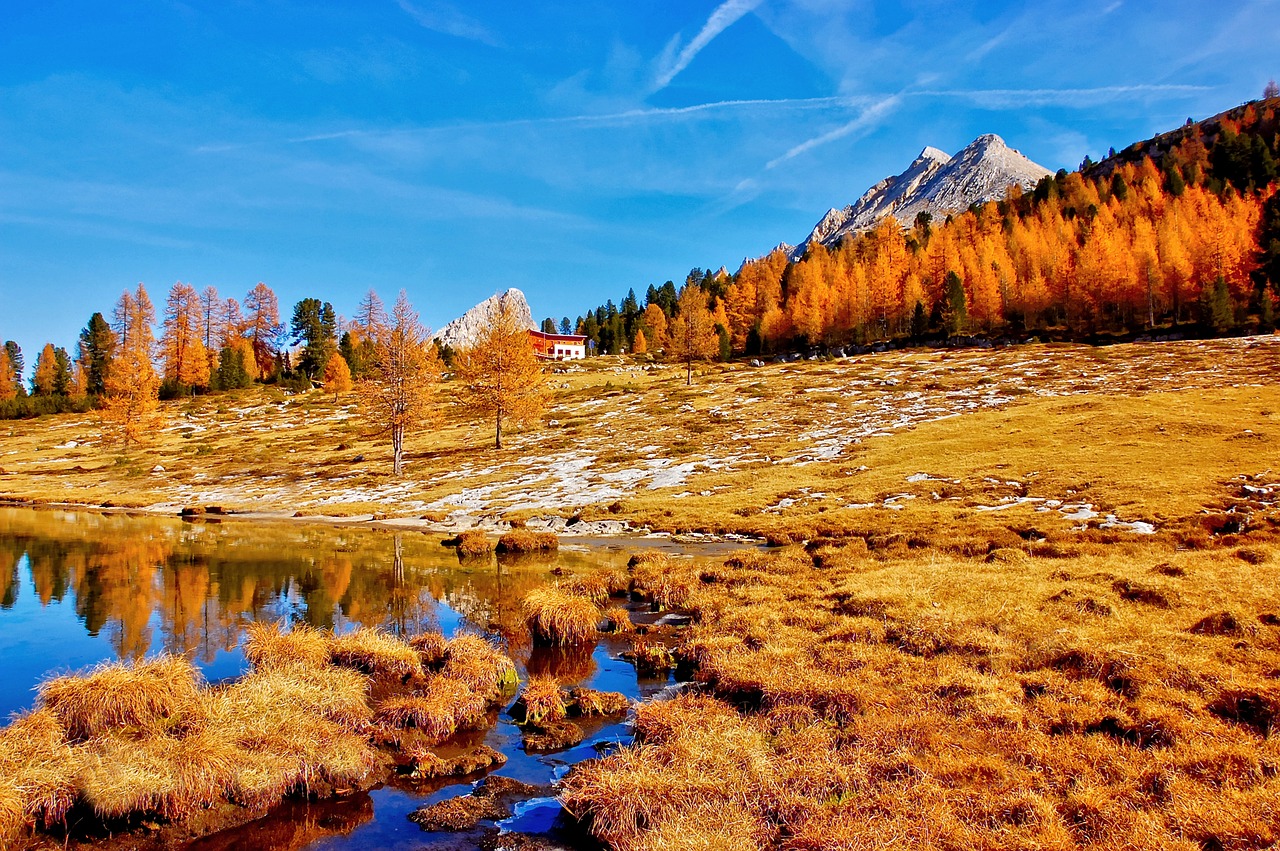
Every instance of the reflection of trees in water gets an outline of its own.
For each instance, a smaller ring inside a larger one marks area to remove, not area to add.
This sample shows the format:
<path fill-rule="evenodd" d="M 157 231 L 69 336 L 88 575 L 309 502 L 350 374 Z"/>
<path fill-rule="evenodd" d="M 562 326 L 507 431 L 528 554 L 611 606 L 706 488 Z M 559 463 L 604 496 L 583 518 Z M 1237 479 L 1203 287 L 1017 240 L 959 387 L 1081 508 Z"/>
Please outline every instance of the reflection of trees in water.
<path fill-rule="evenodd" d="M 588 679 L 597 670 L 593 656 L 594 644 L 575 647 L 553 647 L 535 646 L 530 649 L 524 662 L 527 673 L 531 676 L 542 675 L 555 677 L 562 685 L 575 685 Z"/>
<path fill-rule="evenodd" d="M 528 645 L 519 600 L 548 577 L 548 562 L 500 566 L 491 560 L 459 565 L 455 554 L 430 536 L 341 528 L 223 524 L 192 525 L 165 518 L 143 518 L 23 509 L 0 509 L 0 601 L 11 607 L 19 597 L 21 564 L 25 554 L 35 596 L 45 606 L 68 598 L 90 634 L 104 633 L 121 658 L 139 658 L 157 644 L 171 652 L 193 652 L 207 661 L 238 644 L 245 625 L 256 620 L 302 620 L 314 626 L 343 630 L 357 626 L 378 626 L 403 636 L 440 628 L 441 600 L 477 627 L 503 633 L 516 647 Z M 576 570 L 618 558 L 579 554 L 562 555 L 558 563 Z"/>
<path fill-rule="evenodd" d="M 16 602 L 20 586 L 20 582 L 18 574 L 18 563 L 23 555 L 23 551 L 13 542 L 0 539 L 0 609 L 10 609 Z"/>
<path fill-rule="evenodd" d="M 269 817 L 199 838 L 186 845 L 187 851 L 234 851 L 245 848 L 269 848 L 275 851 L 291 851 L 308 847 L 327 837 L 349 835 L 358 827 L 372 820 L 374 815 L 373 801 L 368 793 L 361 792 L 350 796 L 314 802 L 290 799 L 273 811 Z"/>

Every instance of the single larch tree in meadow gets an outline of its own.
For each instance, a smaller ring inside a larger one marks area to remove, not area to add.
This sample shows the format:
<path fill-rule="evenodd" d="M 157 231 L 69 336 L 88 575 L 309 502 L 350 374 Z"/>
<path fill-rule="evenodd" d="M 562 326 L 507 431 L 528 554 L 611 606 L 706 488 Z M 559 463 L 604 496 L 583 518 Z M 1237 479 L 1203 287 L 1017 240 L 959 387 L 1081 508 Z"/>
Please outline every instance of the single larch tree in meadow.
<path fill-rule="evenodd" d="M 473 410 L 495 421 L 495 447 L 500 449 L 504 424 L 528 424 L 536 421 L 546 406 L 545 376 L 534 352 L 529 331 L 515 307 L 504 300 L 490 318 L 490 322 L 474 345 L 459 352 L 456 359 L 456 368 Z"/>
<path fill-rule="evenodd" d="M 685 363 L 687 371 L 687 384 L 691 385 L 692 365 L 694 361 L 705 361 L 717 356 L 719 352 L 719 340 L 715 330 L 713 316 L 707 305 L 706 294 L 697 286 L 687 284 L 681 290 L 677 306 L 677 314 L 671 321 L 668 331 L 668 354 L 675 361 Z"/>
<path fill-rule="evenodd" d="M 405 292 L 401 291 L 394 307 L 391 320 L 376 329 L 364 377 L 357 386 L 361 413 L 377 435 L 390 434 L 393 452 L 393 475 L 400 476 L 403 471 L 403 446 L 406 433 L 411 429 L 430 424 L 439 416 L 432 398 L 442 372 L 442 365 L 429 342 L 429 336 L 412 307 Z"/>
<path fill-rule="evenodd" d="M 339 352 L 335 352 L 329 356 L 323 372 L 323 385 L 326 392 L 332 392 L 336 403 L 340 393 L 349 392 L 353 387 L 351 371 L 345 358 Z"/>
<path fill-rule="evenodd" d="M 106 377 L 105 391 L 100 412 L 104 438 L 127 448 L 145 440 L 157 430 L 160 421 L 158 396 L 160 380 L 151 359 L 155 343 L 152 327 L 156 312 L 141 282 L 134 292 L 124 291 L 113 314 L 117 325 L 114 329 L 118 342 L 111 368 Z"/>

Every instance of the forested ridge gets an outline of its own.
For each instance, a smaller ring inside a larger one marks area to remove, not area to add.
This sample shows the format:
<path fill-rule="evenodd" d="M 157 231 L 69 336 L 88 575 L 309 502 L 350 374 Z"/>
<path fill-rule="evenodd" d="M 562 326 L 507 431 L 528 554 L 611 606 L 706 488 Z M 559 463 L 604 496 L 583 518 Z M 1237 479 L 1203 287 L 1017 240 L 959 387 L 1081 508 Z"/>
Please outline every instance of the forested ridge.
<path fill-rule="evenodd" d="M 1043 334 L 1075 341 L 1169 329 L 1202 335 L 1272 329 L 1280 283 L 1280 199 L 1276 192 L 1280 98 L 1260 100 L 1132 146 L 1073 172 L 1060 171 L 1025 194 L 1015 185 L 1003 201 L 985 203 L 937 222 L 924 213 L 906 227 L 892 218 L 831 248 L 812 244 L 799 262 L 789 262 L 783 249 L 744 263 L 737 272 L 692 270 L 684 284 L 701 288 L 731 355 L 966 335 L 1001 336 Z M 580 318 L 576 327 L 603 352 L 655 350 L 665 342 L 654 304 L 669 322 L 676 304 L 676 286 L 650 286 L 643 307 L 632 290 L 617 308 L 611 301 Z"/>

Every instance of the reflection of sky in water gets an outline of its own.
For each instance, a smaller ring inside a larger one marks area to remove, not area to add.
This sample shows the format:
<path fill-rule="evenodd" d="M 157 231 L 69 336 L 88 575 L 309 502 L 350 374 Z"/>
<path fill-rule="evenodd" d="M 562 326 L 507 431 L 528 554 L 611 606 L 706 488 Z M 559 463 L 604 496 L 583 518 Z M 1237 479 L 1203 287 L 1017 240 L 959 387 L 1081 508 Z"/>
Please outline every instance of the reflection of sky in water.
<path fill-rule="evenodd" d="M 0 713 L 7 715 L 31 706 L 37 684 L 50 675 L 78 670 L 105 661 L 167 652 L 190 652 L 208 680 L 215 681 L 243 674 L 247 664 L 236 646 L 245 625 L 256 620 L 302 621 L 344 632 L 369 624 L 407 635 L 434 628 L 450 636 L 461 628 L 480 629 L 519 618 L 519 598 L 549 578 L 549 562 L 499 566 L 492 561 L 460 565 L 455 553 L 430 536 L 320 527 L 237 524 L 192 526 L 173 520 L 0 508 Z M 306 847 L 317 849 L 399 849 L 470 846 L 455 835 L 426 833 L 406 818 L 416 807 L 470 792 L 471 783 L 448 783 L 431 792 L 386 787 L 369 792 L 373 813 L 348 817 L 348 833 L 318 839 Z M 630 642 L 606 640 L 588 654 L 515 651 L 522 679 L 529 669 L 557 675 L 565 685 L 581 684 L 643 700 L 662 690 L 670 681 L 637 680 L 633 667 L 617 657 Z M 525 754 L 519 730 L 505 711 L 484 740 L 509 758 L 496 773 L 542 787 L 563 776 L 568 766 L 631 739 L 625 723 L 584 722 L 585 742 L 570 750 L 552 754 Z M 634 546 L 563 551 L 555 562 L 571 571 L 597 567 L 622 568 Z M 552 830 L 561 809 L 553 798 L 526 804 L 500 827 L 524 833 Z M 275 846 L 248 828 L 195 843 L 202 848 L 233 847 L 242 840 L 267 849 Z"/>

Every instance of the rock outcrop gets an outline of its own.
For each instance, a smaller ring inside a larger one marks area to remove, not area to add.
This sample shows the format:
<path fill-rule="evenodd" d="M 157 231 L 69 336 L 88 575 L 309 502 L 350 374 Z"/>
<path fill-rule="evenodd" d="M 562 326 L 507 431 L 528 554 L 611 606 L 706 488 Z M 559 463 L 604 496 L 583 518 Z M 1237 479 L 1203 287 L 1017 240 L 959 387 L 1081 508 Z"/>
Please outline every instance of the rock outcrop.
<path fill-rule="evenodd" d="M 854 204 L 827 212 L 804 241 L 791 252 L 792 259 L 799 259 L 811 243 L 834 245 L 845 235 L 870 229 L 891 214 L 905 227 L 911 226 L 919 213 L 926 212 L 939 219 L 951 213 L 965 210 L 973 203 L 1002 199 L 1010 185 L 1017 184 L 1028 190 L 1051 172 L 1008 146 L 998 135 L 985 134 L 951 157 L 936 148 L 926 147 L 904 173 L 886 178 L 873 186 Z"/>
<path fill-rule="evenodd" d="M 511 287 L 506 292 L 495 295 L 476 305 L 460 317 L 448 323 L 433 335 L 433 339 L 454 349 L 464 349 L 474 344 L 483 330 L 490 322 L 495 313 L 503 305 L 513 305 L 520 316 L 523 324 L 532 329 L 536 327 L 533 321 L 531 311 L 525 296 L 521 290 Z"/>

